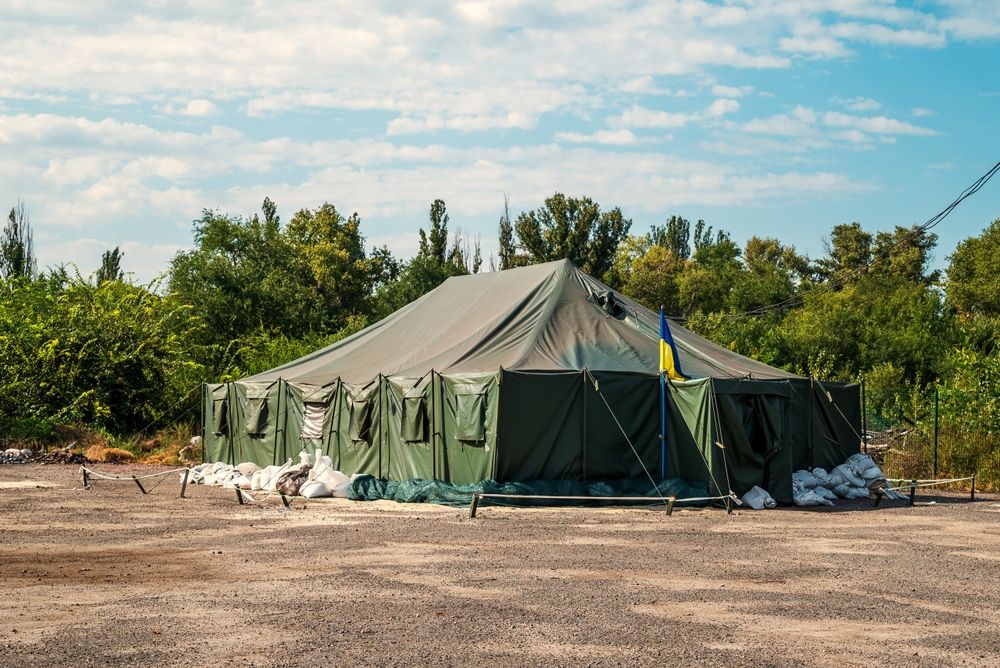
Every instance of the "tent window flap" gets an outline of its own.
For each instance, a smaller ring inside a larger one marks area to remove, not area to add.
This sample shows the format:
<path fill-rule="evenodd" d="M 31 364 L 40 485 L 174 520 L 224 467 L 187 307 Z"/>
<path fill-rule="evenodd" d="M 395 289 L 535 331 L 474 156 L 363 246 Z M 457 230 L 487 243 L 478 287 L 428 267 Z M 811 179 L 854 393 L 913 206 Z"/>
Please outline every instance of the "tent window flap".
<path fill-rule="evenodd" d="M 404 397 L 402 401 L 401 435 L 404 442 L 426 442 L 426 416 L 426 399 L 420 395 L 415 397 Z"/>
<path fill-rule="evenodd" d="M 323 437 L 323 429 L 327 408 L 327 403 L 309 401 L 304 403 L 303 427 L 300 436 L 303 439 L 318 439 Z"/>
<path fill-rule="evenodd" d="M 247 413 L 246 418 L 246 433 L 249 435 L 259 436 L 264 434 L 267 428 L 268 408 L 268 402 L 266 397 L 255 397 L 248 399 Z"/>
<path fill-rule="evenodd" d="M 224 435 L 227 430 L 227 422 L 228 402 L 226 398 L 217 399 L 213 399 L 212 408 L 212 431 L 213 435 L 218 436 Z"/>
<path fill-rule="evenodd" d="M 349 439 L 353 441 L 368 441 L 370 438 L 370 433 L 373 407 L 372 402 L 368 399 L 352 399 L 350 402 Z"/>
<path fill-rule="evenodd" d="M 463 393 L 456 395 L 456 439 L 462 441 L 483 441 L 485 437 L 485 422 L 484 418 L 485 398 L 484 393 Z"/>

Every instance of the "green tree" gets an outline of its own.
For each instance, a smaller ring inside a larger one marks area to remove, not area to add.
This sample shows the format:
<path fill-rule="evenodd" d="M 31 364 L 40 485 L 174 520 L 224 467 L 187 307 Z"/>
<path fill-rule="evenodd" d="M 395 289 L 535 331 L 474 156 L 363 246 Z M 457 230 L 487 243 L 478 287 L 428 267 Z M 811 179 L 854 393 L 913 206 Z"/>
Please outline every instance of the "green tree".
<path fill-rule="evenodd" d="M 34 253 L 33 238 L 29 217 L 23 202 L 19 200 L 16 206 L 11 207 L 3 233 L 0 237 L 0 278 L 9 279 L 20 277 L 30 278 L 35 276 L 37 267 Z"/>
<path fill-rule="evenodd" d="M 964 316 L 977 316 L 1000 317 L 1000 219 L 992 222 L 980 235 L 968 238 L 959 243 L 954 252 L 949 258 L 950 263 L 947 269 L 946 291 L 948 303 Z"/>
<path fill-rule="evenodd" d="M 119 281 L 124 278 L 124 274 L 121 268 L 121 261 L 123 257 L 123 252 L 116 246 L 113 250 L 105 251 L 102 256 L 102 262 L 101 267 L 97 270 L 95 280 L 99 284 L 105 281 Z"/>
<path fill-rule="evenodd" d="M 602 213 L 599 205 L 588 197 L 574 198 L 557 193 L 545 200 L 544 205 L 536 210 L 520 213 L 515 222 L 514 228 L 520 247 L 524 250 L 530 263 L 538 263 L 567 258 L 585 271 L 600 278 L 612 267 L 618 246 L 627 235 L 632 221 L 625 218 L 618 207 Z"/>
<path fill-rule="evenodd" d="M 449 253 L 448 238 L 448 226 L 449 218 L 444 200 L 437 199 L 431 205 L 428 218 L 429 230 L 419 229 L 419 246 L 417 255 L 402 267 L 396 280 L 383 285 L 376 295 L 375 317 L 382 318 L 415 300 L 437 287 L 449 277 L 471 273 L 474 268 L 477 272 L 481 261 L 478 241 L 472 257 L 460 233 L 454 235 L 453 243 Z"/>

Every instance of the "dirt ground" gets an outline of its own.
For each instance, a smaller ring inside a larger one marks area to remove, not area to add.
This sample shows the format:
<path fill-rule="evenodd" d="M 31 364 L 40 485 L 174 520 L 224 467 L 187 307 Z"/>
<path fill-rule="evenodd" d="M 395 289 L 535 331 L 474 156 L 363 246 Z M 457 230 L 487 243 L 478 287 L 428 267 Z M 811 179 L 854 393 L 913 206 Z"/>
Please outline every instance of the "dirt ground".
<path fill-rule="evenodd" d="M 585 666 L 1000 666 L 1000 497 L 981 495 L 974 505 L 958 494 L 921 495 L 934 505 L 856 503 L 827 510 L 782 509 L 769 511 L 682 510 L 670 516 L 649 509 L 519 509 L 486 507 L 472 520 L 465 509 L 386 502 L 295 501 L 290 511 L 275 500 L 240 507 L 231 491 L 191 486 L 187 499 L 178 499 L 179 481 L 172 475 L 145 497 L 130 483 L 99 482 L 92 490 L 81 490 L 78 466 L 0 466 L 0 656 L 1 666 L 527 666 L 550 665 Z"/>

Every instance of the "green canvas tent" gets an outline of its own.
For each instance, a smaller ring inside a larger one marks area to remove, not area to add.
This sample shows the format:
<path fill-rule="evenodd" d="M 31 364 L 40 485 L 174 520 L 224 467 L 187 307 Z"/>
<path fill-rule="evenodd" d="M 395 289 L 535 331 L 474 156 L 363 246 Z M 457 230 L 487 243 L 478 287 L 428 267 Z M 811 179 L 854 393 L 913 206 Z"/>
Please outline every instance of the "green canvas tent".
<path fill-rule="evenodd" d="M 791 471 L 816 466 L 833 467 L 859 448 L 860 415 L 857 386 L 822 383 L 777 369 L 732 352 L 677 325 L 671 326 L 683 371 L 693 380 L 669 383 L 665 463 L 661 460 L 659 407 L 658 316 L 578 269 L 567 260 L 510 270 L 451 278 L 433 291 L 359 333 L 278 368 L 239 381 L 203 387 L 204 444 L 206 461 L 281 463 L 302 449 L 321 448 L 341 471 L 397 480 L 422 478 L 464 484 L 490 479 L 505 481 L 562 480 L 592 481 L 644 477 L 646 472 L 708 483 L 713 490 L 744 492 L 756 484 L 767 488 L 778 501 L 791 502 Z"/>

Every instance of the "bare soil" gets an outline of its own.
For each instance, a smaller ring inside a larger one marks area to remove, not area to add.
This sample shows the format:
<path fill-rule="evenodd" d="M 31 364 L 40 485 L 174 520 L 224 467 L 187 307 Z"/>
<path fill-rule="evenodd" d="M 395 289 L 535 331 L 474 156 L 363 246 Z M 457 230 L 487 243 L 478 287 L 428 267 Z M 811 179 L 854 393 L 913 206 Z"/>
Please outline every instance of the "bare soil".
<path fill-rule="evenodd" d="M 651 509 L 519 509 L 486 507 L 472 520 L 465 509 L 383 502 L 295 501 L 288 511 L 276 499 L 240 507 L 232 491 L 190 486 L 187 499 L 178 499 L 179 483 L 174 474 L 144 497 L 133 483 L 101 482 L 84 491 L 76 466 L 11 465 L 0 467 L 0 666 L 549 666 L 1000 666 L 1000 497 L 981 495 L 975 504 L 959 493 L 922 494 L 917 499 L 934 505 L 855 502 L 824 510 L 784 509 L 768 511 L 681 510 L 670 517 Z M 103 467 L 107 470 L 150 472 L 148 468 Z"/>

